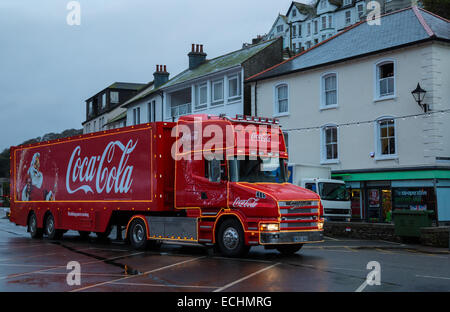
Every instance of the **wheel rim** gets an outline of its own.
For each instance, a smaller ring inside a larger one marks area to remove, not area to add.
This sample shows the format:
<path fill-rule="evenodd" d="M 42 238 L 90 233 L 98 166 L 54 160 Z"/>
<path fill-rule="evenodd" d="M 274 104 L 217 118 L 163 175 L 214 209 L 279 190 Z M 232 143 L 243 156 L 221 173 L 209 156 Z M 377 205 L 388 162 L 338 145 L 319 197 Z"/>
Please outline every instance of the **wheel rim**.
<path fill-rule="evenodd" d="M 52 217 L 50 217 L 47 222 L 47 234 L 52 234 L 54 230 L 54 221 Z"/>
<path fill-rule="evenodd" d="M 223 234 L 223 241 L 224 245 L 227 249 L 232 250 L 236 248 L 239 243 L 239 234 L 235 228 L 231 227 L 230 227 L 226 229 Z"/>
<path fill-rule="evenodd" d="M 142 225 L 138 223 L 139 224 L 136 224 L 133 230 L 133 240 L 138 243 L 142 242 L 144 239 L 144 233 L 145 233 L 144 229 Z"/>

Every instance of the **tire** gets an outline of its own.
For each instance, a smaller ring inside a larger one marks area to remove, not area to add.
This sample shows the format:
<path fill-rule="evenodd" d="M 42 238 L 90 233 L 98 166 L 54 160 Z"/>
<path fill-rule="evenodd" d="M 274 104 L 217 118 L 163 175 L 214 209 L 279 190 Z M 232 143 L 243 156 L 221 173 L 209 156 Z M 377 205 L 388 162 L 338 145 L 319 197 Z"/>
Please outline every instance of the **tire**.
<path fill-rule="evenodd" d="M 50 213 L 49 212 L 45 220 L 44 232 L 50 240 L 57 240 L 61 238 L 64 232 L 55 228 L 55 223 L 53 215 Z"/>
<path fill-rule="evenodd" d="M 291 244 L 287 245 L 281 245 L 276 247 L 276 248 L 281 254 L 286 255 L 292 255 L 299 251 L 303 246 L 303 244 Z"/>
<path fill-rule="evenodd" d="M 244 232 L 241 226 L 240 222 L 235 219 L 228 219 L 221 223 L 217 233 L 216 240 L 219 251 L 223 256 L 230 257 L 238 257 L 243 256 L 248 253 L 250 247 L 245 245 L 245 241 Z"/>
<path fill-rule="evenodd" d="M 145 223 L 141 220 L 141 219 L 137 218 L 132 221 L 132 222 L 129 228 L 129 231 L 127 236 L 132 247 L 137 250 L 142 250 L 146 248 L 147 244 L 147 232 Z"/>
<path fill-rule="evenodd" d="M 28 231 L 30 232 L 31 238 L 35 239 L 39 239 L 43 237 L 43 232 L 44 232 L 42 228 L 38 228 L 37 225 L 37 219 L 36 215 L 32 212 L 29 217 L 28 224 Z"/>
<path fill-rule="evenodd" d="M 87 240 L 88 239 L 91 232 L 89 231 L 78 231 L 79 234 L 81 239 L 83 240 Z"/>

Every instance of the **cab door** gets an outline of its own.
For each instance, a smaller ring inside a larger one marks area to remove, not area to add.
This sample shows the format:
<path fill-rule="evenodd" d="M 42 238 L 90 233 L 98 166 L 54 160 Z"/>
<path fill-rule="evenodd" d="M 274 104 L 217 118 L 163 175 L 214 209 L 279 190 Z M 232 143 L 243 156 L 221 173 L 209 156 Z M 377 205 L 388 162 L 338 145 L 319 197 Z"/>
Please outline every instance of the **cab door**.
<path fill-rule="evenodd" d="M 190 162 L 190 168 L 186 171 L 185 182 L 181 189 L 181 186 L 177 187 L 177 193 L 184 195 L 182 200 L 177 195 L 177 208 L 185 207 L 214 208 L 227 208 L 228 184 L 228 179 L 226 163 L 225 161 L 213 160 L 210 161 L 203 159 L 201 160 L 195 160 Z"/>

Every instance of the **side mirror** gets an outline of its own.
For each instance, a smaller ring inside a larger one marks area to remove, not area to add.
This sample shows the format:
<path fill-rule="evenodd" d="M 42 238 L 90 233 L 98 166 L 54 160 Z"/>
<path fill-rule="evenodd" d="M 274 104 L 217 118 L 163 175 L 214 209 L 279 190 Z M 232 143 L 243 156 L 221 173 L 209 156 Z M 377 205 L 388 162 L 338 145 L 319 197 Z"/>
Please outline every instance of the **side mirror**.
<path fill-rule="evenodd" d="M 221 180 L 221 170 L 220 161 L 215 159 L 209 161 L 209 173 L 210 181 L 212 182 L 219 183 Z"/>

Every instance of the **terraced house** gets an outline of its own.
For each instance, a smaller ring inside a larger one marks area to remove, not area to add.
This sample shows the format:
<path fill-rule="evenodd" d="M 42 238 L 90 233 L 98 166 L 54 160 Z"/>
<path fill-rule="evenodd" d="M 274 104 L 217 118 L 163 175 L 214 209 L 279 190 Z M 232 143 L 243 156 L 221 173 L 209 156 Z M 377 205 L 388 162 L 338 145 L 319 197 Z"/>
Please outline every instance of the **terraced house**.
<path fill-rule="evenodd" d="M 165 67 L 158 67 L 154 75 L 156 84 L 146 86 L 136 95 L 124 103 L 122 107 L 127 109 L 127 125 L 132 125 L 155 121 L 176 121 L 179 116 L 190 114 L 211 114 L 216 115 L 225 114 L 232 116 L 250 112 L 250 88 L 244 85 L 244 80 L 253 75 L 282 61 L 282 41 L 277 39 L 247 46 L 236 51 L 210 59 L 207 58 L 203 45 L 192 44 L 191 50 L 188 54 L 188 68 L 170 79 Z"/>
<path fill-rule="evenodd" d="M 369 13 L 379 9 L 380 14 L 388 13 L 399 9 L 408 7 L 417 2 L 409 0 L 375 0 L 375 5 L 373 0 L 319 0 L 310 4 L 306 4 L 293 1 L 290 6 L 285 15 L 279 14 L 267 35 L 267 39 L 279 37 L 283 37 L 283 48 L 287 48 L 295 53 L 308 49 L 317 44 L 333 36 L 348 27 L 365 19 Z"/>
<path fill-rule="evenodd" d="M 450 26 L 449 21 L 417 7 L 412 7 L 381 16 L 379 26 L 372 26 L 365 22 L 358 24 L 278 65 L 247 79 L 252 91 L 252 113 L 266 117 L 271 116 L 279 118 L 287 137 L 291 163 L 306 164 L 331 167 L 333 177 L 344 180 L 352 195 L 353 217 L 374 222 L 390 222 L 392 209 L 433 210 L 438 222 L 450 222 L 450 71 Z"/>

